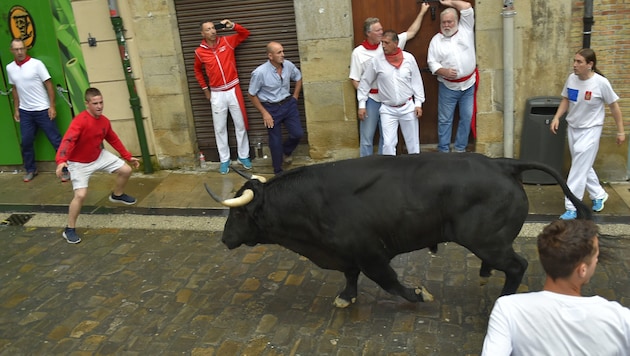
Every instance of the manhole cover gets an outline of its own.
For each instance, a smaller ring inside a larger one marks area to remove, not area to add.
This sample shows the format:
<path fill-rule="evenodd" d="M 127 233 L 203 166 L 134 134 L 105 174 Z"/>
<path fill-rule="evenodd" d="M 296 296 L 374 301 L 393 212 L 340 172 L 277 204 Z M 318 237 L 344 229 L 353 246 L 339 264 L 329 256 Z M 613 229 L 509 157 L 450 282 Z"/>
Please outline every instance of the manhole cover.
<path fill-rule="evenodd" d="M 34 215 L 35 214 L 13 214 L 8 217 L 8 218 L 1 222 L 0 221 L 0 225 L 7 226 L 7 225 L 16 226 L 21 226 L 28 222 Z"/>

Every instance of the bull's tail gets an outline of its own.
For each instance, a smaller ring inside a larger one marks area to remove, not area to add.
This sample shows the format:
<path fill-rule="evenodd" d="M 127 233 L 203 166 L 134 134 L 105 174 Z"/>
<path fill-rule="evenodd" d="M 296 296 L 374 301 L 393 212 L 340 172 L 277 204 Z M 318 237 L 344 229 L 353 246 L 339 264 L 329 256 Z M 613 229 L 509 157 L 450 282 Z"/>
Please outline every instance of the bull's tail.
<path fill-rule="evenodd" d="M 553 177 L 558 182 L 564 194 L 572 203 L 575 206 L 578 218 L 588 220 L 592 220 L 592 212 L 585 204 L 572 193 L 566 183 L 565 179 L 554 169 L 549 166 L 542 163 L 529 161 L 522 161 L 514 159 L 502 158 L 497 158 L 507 170 L 509 170 L 512 175 L 520 179 L 522 172 L 528 170 L 537 170 L 545 172 Z"/>

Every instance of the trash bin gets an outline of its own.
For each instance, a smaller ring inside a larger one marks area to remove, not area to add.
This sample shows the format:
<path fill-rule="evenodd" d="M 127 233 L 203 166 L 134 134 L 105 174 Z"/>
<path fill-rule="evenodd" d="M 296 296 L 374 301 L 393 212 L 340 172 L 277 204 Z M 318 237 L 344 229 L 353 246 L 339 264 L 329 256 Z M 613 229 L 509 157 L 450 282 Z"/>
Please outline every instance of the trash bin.
<path fill-rule="evenodd" d="M 541 96 L 539 97 L 532 97 L 527 100 L 521 137 L 520 160 L 534 161 L 546 164 L 558 171 L 558 173 L 562 174 L 566 132 L 566 120 L 562 116 L 559 127 L 555 136 L 550 130 L 550 124 L 559 105 L 562 99 L 561 97 L 549 96 Z M 522 176 L 523 182 L 529 184 L 556 184 L 555 179 L 546 173 L 539 171 L 530 170 L 523 172 Z"/>

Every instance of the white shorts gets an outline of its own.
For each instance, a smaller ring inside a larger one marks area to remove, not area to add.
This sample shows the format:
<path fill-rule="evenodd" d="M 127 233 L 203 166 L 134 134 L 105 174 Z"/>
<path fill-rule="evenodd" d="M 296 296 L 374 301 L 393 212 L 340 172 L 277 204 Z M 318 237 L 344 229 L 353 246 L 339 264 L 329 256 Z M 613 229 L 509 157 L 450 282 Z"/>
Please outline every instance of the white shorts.
<path fill-rule="evenodd" d="M 72 185 L 74 190 L 88 187 L 90 176 L 97 171 L 104 171 L 109 173 L 113 173 L 124 165 L 126 163 L 121 159 L 103 148 L 98 158 L 94 161 L 89 163 L 85 163 L 68 161 L 68 170 L 70 174 Z"/>

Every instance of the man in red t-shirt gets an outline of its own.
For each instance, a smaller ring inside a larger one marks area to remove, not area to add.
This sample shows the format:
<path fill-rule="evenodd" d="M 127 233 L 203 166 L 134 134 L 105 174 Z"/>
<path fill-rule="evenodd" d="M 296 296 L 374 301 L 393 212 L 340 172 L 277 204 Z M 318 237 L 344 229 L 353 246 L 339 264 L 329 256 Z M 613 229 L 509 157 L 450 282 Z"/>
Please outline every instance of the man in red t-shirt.
<path fill-rule="evenodd" d="M 139 168 L 139 160 L 131 155 L 112 128 L 109 119 L 102 115 L 104 105 L 101 92 L 95 88 L 88 88 L 85 93 L 86 109 L 74 118 L 63 138 L 56 155 L 56 173 L 59 178 L 62 174 L 65 166 L 70 173 L 74 192 L 74 196 L 69 206 L 68 224 L 63 233 L 63 237 L 70 243 L 75 244 L 81 241 L 75 229 L 77 220 L 86 195 L 90 176 L 97 171 L 104 171 L 117 174 L 115 186 L 109 198 L 111 202 L 131 205 L 136 203 L 136 199 L 124 193 L 124 188 L 132 172 L 132 168 L 123 160 L 103 148 L 102 144 L 104 139 L 128 162 L 135 168 Z"/>

